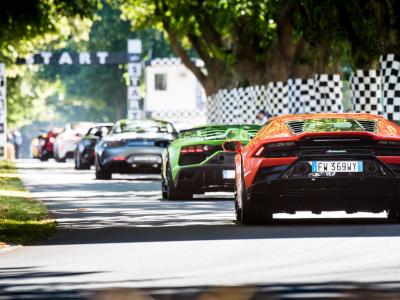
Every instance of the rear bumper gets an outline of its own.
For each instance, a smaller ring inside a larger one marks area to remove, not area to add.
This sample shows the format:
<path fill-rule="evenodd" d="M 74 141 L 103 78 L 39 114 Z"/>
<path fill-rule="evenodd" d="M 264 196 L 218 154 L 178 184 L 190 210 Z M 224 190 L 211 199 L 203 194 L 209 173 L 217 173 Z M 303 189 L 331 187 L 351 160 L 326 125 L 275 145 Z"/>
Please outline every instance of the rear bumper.
<path fill-rule="evenodd" d="M 275 213 L 280 212 L 311 211 L 315 212 L 328 211 L 336 211 L 343 210 L 349 212 L 365 211 L 370 212 L 378 212 L 389 209 L 400 209 L 400 178 L 394 177 L 378 177 L 374 178 L 358 177 L 354 177 L 350 178 L 346 177 L 334 178 L 325 177 L 323 178 L 290 178 L 261 182 L 254 184 L 248 188 L 249 201 L 261 204 L 270 210 Z"/>
<path fill-rule="evenodd" d="M 231 164 L 220 164 L 216 165 L 212 164 L 205 165 L 186 167 L 182 167 L 179 171 L 177 175 L 176 185 L 178 188 L 187 189 L 194 191 L 194 193 L 203 193 L 209 191 L 223 191 L 232 192 L 234 191 L 235 181 L 234 179 L 223 179 L 223 170 L 229 170 L 234 171 L 234 166 Z"/>
<path fill-rule="evenodd" d="M 110 161 L 103 167 L 105 168 L 113 173 L 127 174 L 142 173 L 151 173 L 155 174 L 161 172 L 161 164 L 149 163 L 139 163 L 133 164 L 129 163 L 126 161 Z"/>
<path fill-rule="evenodd" d="M 163 148 L 155 147 L 129 147 L 125 146 L 123 147 L 114 147 L 105 149 L 100 155 L 100 159 L 102 167 L 107 169 L 114 173 L 161 173 L 162 158 L 162 154 Z M 145 157 L 147 156 L 151 156 L 156 158 L 156 160 L 148 161 L 140 160 L 140 156 L 141 157 Z M 139 160 L 133 160 L 134 157 L 138 157 Z M 116 160 L 116 158 L 123 159 L 121 160 Z"/>

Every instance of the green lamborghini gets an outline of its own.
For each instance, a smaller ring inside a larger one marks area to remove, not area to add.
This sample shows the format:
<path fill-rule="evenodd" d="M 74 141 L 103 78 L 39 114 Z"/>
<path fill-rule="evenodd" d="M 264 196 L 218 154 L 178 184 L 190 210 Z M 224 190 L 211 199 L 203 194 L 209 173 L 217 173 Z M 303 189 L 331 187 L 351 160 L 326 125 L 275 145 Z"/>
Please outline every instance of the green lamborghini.
<path fill-rule="evenodd" d="M 181 131 L 179 137 L 175 140 L 164 150 L 162 160 L 162 193 L 164 199 L 175 200 L 191 199 L 194 194 L 201 194 L 211 191 L 234 191 L 235 167 L 234 157 L 236 153 L 230 152 L 225 152 L 222 147 L 222 144 L 227 141 L 240 141 L 245 145 L 256 134 L 260 127 L 257 125 L 206 125 Z"/>

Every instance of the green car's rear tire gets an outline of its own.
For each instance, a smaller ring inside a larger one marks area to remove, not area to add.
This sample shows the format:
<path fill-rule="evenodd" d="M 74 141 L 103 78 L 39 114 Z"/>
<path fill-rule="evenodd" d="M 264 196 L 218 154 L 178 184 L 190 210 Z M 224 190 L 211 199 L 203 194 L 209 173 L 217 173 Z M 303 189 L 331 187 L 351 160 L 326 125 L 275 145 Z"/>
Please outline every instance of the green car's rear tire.
<path fill-rule="evenodd" d="M 190 190 L 185 190 L 175 187 L 172 177 L 171 169 L 169 164 L 167 161 L 167 171 L 166 169 L 167 177 L 167 182 L 163 182 L 163 198 L 169 200 L 189 200 L 193 199 L 193 194 Z"/>

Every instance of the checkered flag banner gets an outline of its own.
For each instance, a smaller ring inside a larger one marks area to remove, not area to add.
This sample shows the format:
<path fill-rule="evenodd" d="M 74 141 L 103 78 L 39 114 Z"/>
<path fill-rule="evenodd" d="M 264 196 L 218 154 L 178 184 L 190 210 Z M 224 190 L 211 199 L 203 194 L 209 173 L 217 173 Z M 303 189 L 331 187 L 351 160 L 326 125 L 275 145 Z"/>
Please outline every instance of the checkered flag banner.
<path fill-rule="evenodd" d="M 252 86 L 245 88 L 241 88 L 237 90 L 238 104 L 238 108 L 236 112 L 236 119 L 238 123 L 247 124 L 255 124 L 259 123 L 256 117 L 261 110 L 265 110 L 265 98 L 261 96 L 263 95 L 262 88 L 259 86 Z"/>
<path fill-rule="evenodd" d="M 310 104 L 312 108 L 315 108 L 315 112 L 343 112 L 343 107 L 342 103 L 343 97 L 342 91 L 343 83 L 340 78 L 340 75 L 321 74 L 315 76 L 315 103 Z"/>
<path fill-rule="evenodd" d="M 229 90 L 228 89 L 224 89 L 219 91 L 214 95 L 208 97 L 207 106 L 207 118 L 209 123 L 218 124 L 229 124 L 236 123 L 237 109 L 238 105 L 237 100 L 237 89 L 233 89 Z"/>
<path fill-rule="evenodd" d="M 205 115 L 205 111 L 200 110 L 186 111 L 170 111 L 166 110 L 164 111 L 146 111 L 146 116 L 154 119 L 158 119 L 173 122 L 171 121 L 175 121 L 185 119 L 191 119 L 199 117 L 203 117 Z"/>
<path fill-rule="evenodd" d="M 353 107 L 353 112 L 360 112 L 376 114 L 382 114 L 383 110 L 381 100 L 381 79 L 379 71 L 373 70 L 356 70 L 356 72 L 352 73 L 350 78 L 351 92 L 351 100 Z"/>
<path fill-rule="evenodd" d="M 287 87 L 288 109 L 289 114 L 298 114 L 311 112 L 312 108 L 316 108 L 311 106 L 312 103 L 315 103 L 314 79 L 289 79 L 286 83 Z"/>
<path fill-rule="evenodd" d="M 400 56 L 393 54 L 388 54 L 380 57 L 380 72 L 382 80 L 382 101 L 384 113 L 388 119 L 393 120 L 400 121 Z"/>
<path fill-rule="evenodd" d="M 262 110 L 266 110 L 271 116 L 276 116 L 291 113 L 338 112 L 342 112 L 342 82 L 339 75 L 333 75 L 324 74 L 315 76 L 315 79 L 290 79 L 286 82 L 271 82 L 266 85 L 221 90 L 207 99 L 207 118 L 209 123 L 224 124 L 235 124 L 240 123 L 255 124 L 259 123 L 255 116 Z"/>
<path fill-rule="evenodd" d="M 287 93 L 287 87 L 285 83 L 286 82 L 270 82 L 267 86 L 267 100 L 266 107 L 268 112 L 271 116 L 275 116 L 285 114 L 289 113 L 288 112 Z"/>
<path fill-rule="evenodd" d="M 217 120 L 216 109 L 217 97 L 218 93 L 210 97 L 209 95 L 207 98 L 206 106 L 206 110 L 207 122 L 210 123 L 215 124 Z"/>

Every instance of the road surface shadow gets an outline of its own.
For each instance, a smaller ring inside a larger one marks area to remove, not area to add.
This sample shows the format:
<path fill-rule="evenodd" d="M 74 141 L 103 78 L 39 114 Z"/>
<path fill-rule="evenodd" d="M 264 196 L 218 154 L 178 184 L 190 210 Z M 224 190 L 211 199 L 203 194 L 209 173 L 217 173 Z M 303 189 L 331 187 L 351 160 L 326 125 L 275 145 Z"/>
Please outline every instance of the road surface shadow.
<path fill-rule="evenodd" d="M 111 227 L 79 229 L 58 229 L 56 236 L 45 243 L 49 245 L 113 243 L 159 242 L 182 241 L 217 240 L 285 239 L 316 238 L 354 238 L 377 237 L 400 237 L 400 225 L 396 224 L 389 224 L 384 220 L 378 220 L 354 219 L 348 220 L 331 219 L 327 220 L 283 220 L 269 226 L 196 225 L 180 226 L 165 226 L 159 227 L 155 226 L 143 227 Z"/>
<path fill-rule="evenodd" d="M 148 286 L 152 280 L 173 279 L 180 279 L 175 277 L 165 278 L 145 278 L 139 280 L 107 281 L 98 281 L 84 280 L 85 276 L 89 276 L 91 272 L 42 272 L 33 266 L 23 268 L 0 268 L 0 299 L 58 299 L 125 300 L 139 299 L 170 300 L 184 300 L 188 299 L 207 300 L 225 300 L 229 299 L 244 300 L 291 299 L 297 298 L 309 299 L 400 299 L 400 281 L 360 282 L 348 281 L 280 283 L 239 286 L 216 286 L 158 287 L 130 288 L 128 287 L 146 281 Z M 98 288 L 99 285 L 113 288 Z"/>
<path fill-rule="evenodd" d="M 134 176 L 128 181 L 123 175 L 120 180 L 109 182 L 88 180 L 88 175 L 77 172 L 63 176 L 61 167 L 57 167 L 60 176 L 53 178 L 51 183 L 42 182 L 41 177 L 48 178 L 49 169 L 43 174 L 33 174 L 38 163 L 27 165 L 27 170 L 21 172 L 28 177 L 24 182 L 31 191 L 48 206 L 58 223 L 57 235 L 47 244 L 77 244 L 176 241 L 209 240 L 283 239 L 352 237 L 400 237 L 400 225 L 389 223 L 385 218 L 315 219 L 276 219 L 272 225 L 264 226 L 243 226 L 235 223 L 233 204 L 231 200 L 222 199 L 196 199 L 188 201 L 161 201 L 161 189 L 159 181 L 142 175 Z M 19 164 L 20 169 L 25 164 Z M 138 178 L 147 178 L 139 181 Z M 48 168 L 45 163 L 43 167 Z"/>

